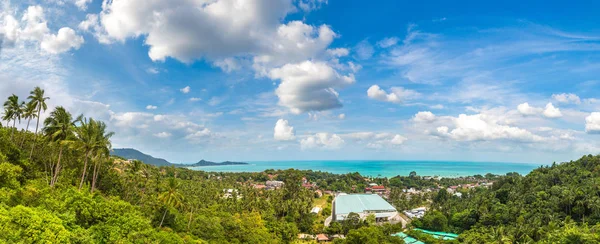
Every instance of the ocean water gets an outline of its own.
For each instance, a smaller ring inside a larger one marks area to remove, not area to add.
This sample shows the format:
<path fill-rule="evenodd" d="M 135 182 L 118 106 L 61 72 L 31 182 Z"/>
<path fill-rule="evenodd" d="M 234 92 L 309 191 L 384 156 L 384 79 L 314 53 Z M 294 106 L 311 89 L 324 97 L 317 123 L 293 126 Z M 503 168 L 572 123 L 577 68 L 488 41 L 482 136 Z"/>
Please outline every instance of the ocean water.
<path fill-rule="evenodd" d="M 191 167 L 190 169 L 197 170 L 219 172 L 260 172 L 269 169 L 291 169 L 322 171 L 338 174 L 343 174 L 351 172 L 358 172 L 364 176 L 371 176 L 392 177 L 397 175 L 408 176 L 411 171 L 416 171 L 417 175 L 426 176 L 457 177 L 462 176 L 469 176 L 477 174 L 485 175 L 486 173 L 499 174 L 505 174 L 509 172 L 517 172 L 524 175 L 541 166 L 540 164 L 517 163 L 485 162 L 432 161 L 385 161 L 367 160 L 321 161 L 314 160 L 310 161 L 269 161 L 251 162 L 247 165 L 235 165 L 213 166 Z"/>

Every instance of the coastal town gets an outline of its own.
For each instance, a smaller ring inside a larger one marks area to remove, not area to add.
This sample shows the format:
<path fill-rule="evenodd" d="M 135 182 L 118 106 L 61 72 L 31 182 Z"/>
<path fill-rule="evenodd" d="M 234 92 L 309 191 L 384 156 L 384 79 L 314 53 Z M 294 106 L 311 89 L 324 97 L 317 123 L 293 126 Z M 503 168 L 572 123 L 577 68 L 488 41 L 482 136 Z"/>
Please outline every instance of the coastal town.
<path fill-rule="evenodd" d="M 297 237 L 302 240 L 314 240 L 318 242 L 329 242 L 335 239 L 344 239 L 345 235 L 328 233 L 325 231 L 334 223 L 339 223 L 352 218 L 356 218 L 362 221 L 371 221 L 375 224 L 400 224 L 405 229 L 413 220 L 423 218 L 430 207 L 433 198 L 438 192 L 443 190 L 451 197 L 461 198 L 471 192 L 481 188 L 490 188 L 494 183 L 494 176 L 489 174 L 486 178 L 479 176 L 448 178 L 433 176 L 418 176 L 414 175 L 407 178 L 430 183 L 425 187 L 400 187 L 381 184 L 388 178 L 361 177 L 363 188 L 359 188 L 359 185 L 352 185 L 350 192 L 335 191 L 318 185 L 316 181 L 306 177 L 301 178 L 301 187 L 314 193 L 315 204 L 309 213 L 316 215 L 323 227 L 323 233 L 299 233 Z M 279 191 L 285 186 L 285 182 L 276 174 L 263 173 L 264 181 L 250 179 L 244 182 L 237 182 L 237 184 L 249 186 L 256 190 L 267 191 Z M 392 191 L 400 191 L 402 197 L 408 201 L 415 198 L 422 199 L 417 207 L 406 209 L 392 204 L 393 200 Z M 242 198 L 237 188 L 223 189 L 223 198 Z M 452 238 L 453 233 L 437 234 L 431 231 L 430 235 L 436 238 Z M 414 239 L 414 243 L 419 243 L 417 239 L 413 238 L 401 232 L 395 233 L 406 241 Z M 461 182 L 461 184 L 452 185 L 448 182 Z M 428 234 L 427 230 L 421 231 Z"/>

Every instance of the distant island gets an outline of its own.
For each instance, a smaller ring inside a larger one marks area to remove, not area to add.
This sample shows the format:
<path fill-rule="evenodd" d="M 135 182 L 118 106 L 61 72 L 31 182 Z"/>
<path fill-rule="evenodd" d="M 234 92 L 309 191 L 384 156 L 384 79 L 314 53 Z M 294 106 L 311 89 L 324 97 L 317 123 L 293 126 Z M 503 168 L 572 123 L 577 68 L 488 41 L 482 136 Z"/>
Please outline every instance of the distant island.
<path fill-rule="evenodd" d="M 204 160 L 200 160 L 199 162 L 193 164 L 181 165 L 179 166 L 184 167 L 190 167 L 209 166 L 213 166 L 232 165 L 245 165 L 249 163 L 241 162 L 237 162 L 227 161 L 219 163 L 215 162 L 208 161 Z"/>
<path fill-rule="evenodd" d="M 135 149 L 129 148 L 120 148 L 118 149 L 114 149 L 111 151 L 111 155 L 118 156 L 126 159 L 135 160 L 139 160 L 147 164 L 158 166 L 160 166 L 190 167 L 209 166 L 234 165 L 244 165 L 249 163 L 241 162 L 237 162 L 227 161 L 219 163 L 203 160 L 193 164 L 174 164 L 164 159 L 160 158 L 156 158 L 147 154 L 145 154 Z"/>

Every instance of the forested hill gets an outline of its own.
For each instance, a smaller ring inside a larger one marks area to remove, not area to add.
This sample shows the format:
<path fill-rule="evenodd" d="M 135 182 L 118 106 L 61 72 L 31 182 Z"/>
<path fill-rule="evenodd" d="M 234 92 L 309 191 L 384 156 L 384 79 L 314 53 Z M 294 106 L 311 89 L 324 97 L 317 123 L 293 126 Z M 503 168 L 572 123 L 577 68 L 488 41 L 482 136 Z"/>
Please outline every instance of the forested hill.
<path fill-rule="evenodd" d="M 560 243 L 600 243 L 600 156 L 587 155 L 575 161 L 538 168 L 524 177 L 517 174 L 509 174 L 496 182 L 490 190 L 483 189 L 475 190 L 463 194 L 462 198 L 452 196 L 445 190 L 440 190 L 435 197 L 431 209 L 422 220 L 413 222 L 415 226 L 429 229 L 461 233 L 459 241 L 467 243 L 524 243 L 535 242 Z"/>
<path fill-rule="evenodd" d="M 139 160 L 147 164 L 153 165 L 156 166 L 173 166 L 173 164 L 172 164 L 166 160 L 161 158 L 155 158 L 149 155 L 143 153 L 137 150 L 129 148 L 122 148 L 118 149 L 114 149 L 111 151 L 111 155 L 113 155 L 121 157 L 127 159 L 134 159 Z"/>

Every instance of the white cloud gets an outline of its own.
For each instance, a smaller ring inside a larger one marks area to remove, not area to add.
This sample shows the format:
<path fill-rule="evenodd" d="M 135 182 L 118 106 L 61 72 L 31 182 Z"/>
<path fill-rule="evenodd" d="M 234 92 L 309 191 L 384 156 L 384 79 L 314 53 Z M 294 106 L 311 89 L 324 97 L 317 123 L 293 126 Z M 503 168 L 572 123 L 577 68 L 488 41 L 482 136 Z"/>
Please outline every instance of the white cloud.
<path fill-rule="evenodd" d="M 581 103 L 581 99 L 576 94 L 570 93 L 562 93 L 560 94 L 553 94 L 552 97 L 555 100 L 560 103 L 570 103 L 579 104 Z"/>
<path fill-rule="evenodd" d="M 387 48 L 395 45 L 399 42 L 399 38 L 395 37 L 388 37 L 383 39 L 378 42 L 377 43 L 378 46 L 382 48 Z"/>
<path fill-rule="evenodd" d="M 186 87 L 180 89 L 181 92 L 185 94 L 189 93 L 191 90 L 190 86 L 186 86 Z"/>
<path fill-rule="evenodd" d="M 338 94 L 335 88 L 342 88 L 355 82 L 353 74 L 345 76 L 341 75 L 327 64 L 322 62 L 305 61 L 305 62 L 294 64 L 287 64 L 282 67 L 271 70 L 268 76 L 272 79 L 280 79 L 281 82 L 275 92 L 279 99 L 279 104 L 290 109 L 290 111 L 296 114 L 309 111 L 321 111 L 341 107 L 342 105 L 338 98 Z"/>
<path fill-rule="evenodd" d="M 298 7 L 303 10 L 303 11 L 308 12 L 318 9 L 324 4 L 327 4 L 328 0 L 298 0 Z"/>
<path fill-rule="evenodd" d="M 448 126 L 440 126 L 436 128 L 436 131 L 431 133 L 438 136 L 452 139 L 458 141 L 478 141 L 499 140 L 503 139 L 508 140 L 524 142 L 531 142 L 542 141 L 544 138 L 524 129 L 499 123 L 503 122 L 494 117 L 486 114 L 481 114 L 471 115 L 461 114 L 456 118 L 452 118 L 453 124 L 453 128 L 449 128 Z"/>
<path fill-rule="evenodd" d="M 314 149 L 316 148 L 321 149 L 332 150 L 341 148 L 345 143 L 345 142 L 341 137 L 336 134 L 322 133 L 317 133 L 314 135 L 308 136 L 307 138 L 300 140 L 301 150 L 310 149 Z"/>
<path fill-rule="evenodd" d="M 38 42 L 42 50 L 52 54 L 59 54 L 74 49 L 78 49 L 84 42 L 83 37 L 77 35 L 75 31 L 68 27 L 63 27 L 58 30 L 57 34 L 52 34 L 46 21 L 43 7 L 37 5 L 30 6 L 24 11 L 20 22 L 14 17 L 7 12 L 0 14 L 0 16 L 4 15 L 3 22 L 0 26 L 0 35 L 4 36 L 2 41 L 11 46 L 20 41 L 27 41 Z M 24 24 L 23 28 L 20 27 Z"/>
<path fill-rule="evenodd" d="M 360 42 L 359 42 L 354 49 L 359 60 L 360 59 L 368 59 L 372 57 L 374 53 L 374 49 L 372 45 L 367 41 L 369 40 L 364 40 Z"/>
<path fill-rule="evenodd" d="M 327 25 L 311 26 L 299 21 L 282 22 L 288 14 L 296 10 L 293 0 L 259 0 L 250 2 L 238 0 L 193 1 L 184 0 L 160 1 L 131 0 L 129 1 L 106 1 L 99 16 L 101 31 L 111 41 L 124 41 L 129 38 L 145 37 L 145 44 L 150 47 L 148 55 L 153 61 L 162 60 L 171 57 L 187 63 L 204 58 L 212 62 L 217 62 L 219 67 L 229 70 L 233 69 L 232 62 L 224 61 L 228 58 L 251 58 L 260 74 L 267 74 L 269 68 L 293 62 L 299 62 L 323 53 L 336 35 Z M 321 1 L 300 1 L 299 6 L 316 6 L 307 3 L 317 3 Z"/>
<path fill-rule="evenodd" d="M 435 120 L 436 118 L 436 117 L 432 112 L 428 111 L 421 111 L 414 115 L 414 121 L 419 122 L 431 122 Z"/>
<path fill-rule="evenodd" d="M 342 113 L 343 114 L 339 114 L 338 117 L 339 119 L 344 120 L 346 117 L 346 115 Z"/>
<path fill-rule="evenodd" d="M 92 0 L 75 0 L 75 4 L 79 9 L 83 11 L 87 10 L 87 8 L 88 4 L 92 2 Z"/>
<path fill-rule="evenodd" d="M 193 97 L 188 100 L 191 102 L 195 102 L 203 100 L 202 99 L 197 97 Z"/>
<path fill-rule="evenodd" d="M 151 105 L 147 105 L 146 108 L 148 110 L 154 110 L 158 108 L 157 106 Z"/>
<path fill-rule="evenodd" d="M 159 138 L 168 138 L 172 136 L 172 134 L 168 132 L 159 132 L 161 133 L 152 134 L 155 136 Z"/>
<path fill-rule="evenodd" d="M 156 68 L 151 67 L 151 68 L 146 69 L 146 72 L 152 74 L 158 74 L 161 72 Z"/>
<path fill-rule="evenodd" d="M 407 100 L 415 98 L 420 96 L 420 93 L 413 90 L 407 89 L 400 87 L 392 87 L 390 93 L 387 93 L 377 85 L 373 85 L 367 90 L 367 94 L 369 98 L 381 101 L 396 103 L 400 103 Z"/>
<path fill-rule="evenodd" d="M 544 110 L 542 108 L 538 108 L 530 106 L 528 103 L 523 103 L 518 105 L 517 110 L 523 115 L 535 115 L 540 113 Z"/>
<path fill-rule="evenodd" d="M 275 140 L 284 141 L 294 140 L 295 138 L 295 134 L 294 127 L 290 126 L 288 122 L 288 121 L 283 119 L 279 119 L 276 123 L 276 124 L 274 128 L 274 138 Z"/>
<path fill-rule="evenodd" d="M 600 133 L 600 112 L 593 112 L 588 116 L 586 118 L 585 130 L 587 133 L 596 134 Z"/>
<path fill-rule="evenodd" d="M 349 50 L 345 48 L 337 48 L 333 49 L 327 49 L 326 52 L 329 55 L 333 57 L 343 57 L 348 55 L 349 54 Z"/>
<path fill-rule="evenodd" d="M 404 142 L 408 139 L 400 135 L 396 135 L 391 139 L 390 143 L 396 145 L 400 145 L 404 143 Z"/>
<path fill-rule="evenodd" d="M 385 132 L 380 133 L 372 132 L 353 132 L 355 133 L 341 134 L 340 136 L 348 140 L 353 140 L 363 144 L 365 147 L 373 149 L 393 148 L 403 144 L 407 139 L 407 138 L 398 134 L 389 133 Z"/>
<path fill-rule="evenodd" d="M 186 139 L 191 143 L 196 143 L 194 144 L 205 142 L 210 139 L 213 135 L 213 134 L 208 128 L 204 128 L 204 129 L 188 134 L 185 138 Z"/>
<path fill-rule="evenodd" d="M 559 108 L 555 108 L 552 104 L 553 103 L 548 103 L 545 108 L 543 115 L 548 118 L 555 118 L 562 117 L 562 114 Z"/>
<path fill-rule="evenodd" d="M 83 36 L 78 36 L 72 28 L 64 27 L 59 30 L 57 35 L 50 34 L 45 36 L 44 40 L 41 43 L 41 48 L 49 53 L 56 54 L 65 52 L 71 49 L 77 50 L 84 42 Z"/>

